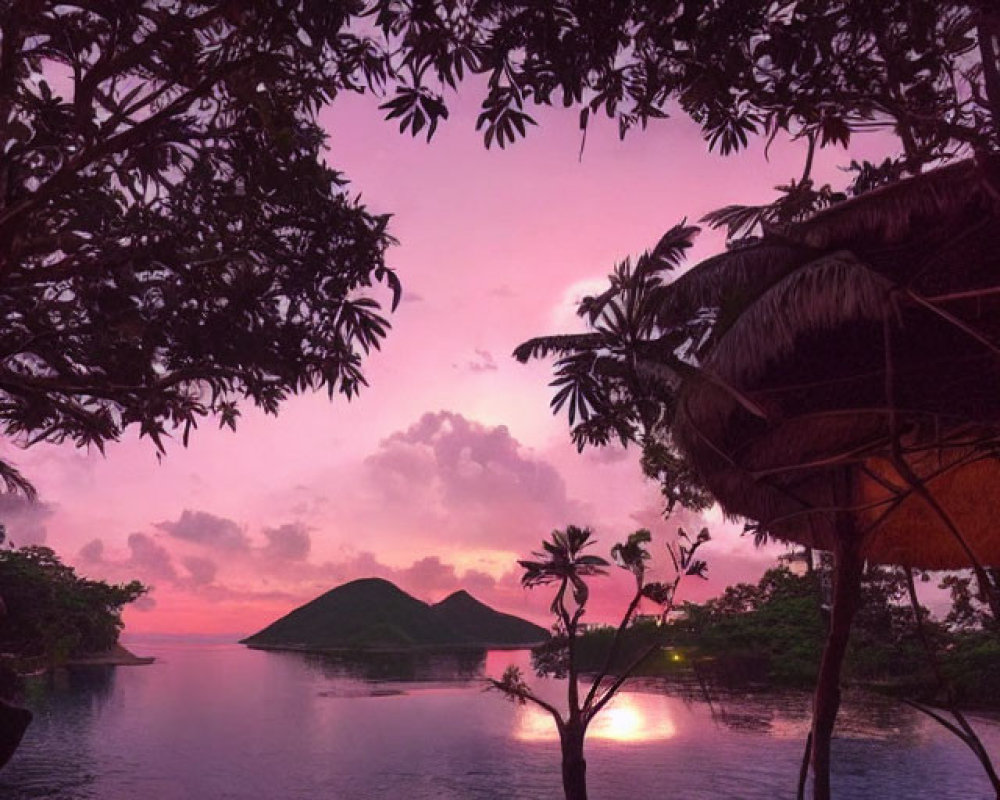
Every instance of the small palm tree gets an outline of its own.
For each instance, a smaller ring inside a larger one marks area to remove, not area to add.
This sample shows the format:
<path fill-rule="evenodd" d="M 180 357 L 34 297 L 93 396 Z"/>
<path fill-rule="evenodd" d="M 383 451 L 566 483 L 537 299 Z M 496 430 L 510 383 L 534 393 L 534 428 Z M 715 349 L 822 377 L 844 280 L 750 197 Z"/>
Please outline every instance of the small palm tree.
<path fill-rule="evenodd" d="M 519 560 L 518 564 L 526 571 L 521 580 L 522 585 L 527 588 L 558 583 L 559 587 L 550 610 L 559 617 L 567 632 L 579 621 L 579 617 L 588 598 L 588 588 L 583 578 L 607 574 L 605 569 L 610 563 L 601 557 L 581 554 L 583 550 L 593 544 L 591 530 L 571 525 L 564 531 L 554 530 L 550 540 L 542 542 L 543 552 L 536 551 L 532 554 L 537 560 Z M 575 616 L 570 615 L 565 604 L 566 589 L 573 586 L 573 598 L 578 607 Z"/>
<path fill-rule="evenodd" d="M 566 800 L 587 800 L 586 763 L 583 750 L 586 731 L 593 718 L 605 707 L 638 667 L 660 648 L 659 641 L 645 649 L 624 669 L 613 675 L 611 670 L 622 643 L 623 634 L 644 598 L 660 606 L 663 618 L 670 612 L 679 581 L 686 575 L 704 576 L 705 562 L 694 557 L 695 551 L 710 538 L 705 529 L 693 539 L 679 529 L 679 544 L 666 546 L 675 570 L 673 582 L 646 582 L 646 565 L 651 556 L 646 546 L 652 541 L 650 532 L 644 529 L 632 533 L 625 542 L 614 546 L 610 553 L 617 566 L 632 573 L 637 586 L 617 631 L 603 667 L 593 680 L 582 703 L 576 655 L 576 639 L 590 594 L 585 578 L 606 575 L 610 563 L 603 558 L 582 553 L 593 544 L 591 530 L 570 525 L 563 531 L 555 530 L 539 551 L 533 552 L 534 559 L 517 562 L 524 570 L 521 582 L 527 588 L 552 585 L 558 586 L 550 609 L 555 617 L 557 640 L 565 645 L 552 672 L 567 679 L 568 712 L 564 715 L 554 706 L 533 694 L 517 666 L 509 666 L 500 680 L 489 679 L 491 686 L 520 704 L 531 702 L 548 712 L 554 719 L 561 742 L 563 786 Z"/>

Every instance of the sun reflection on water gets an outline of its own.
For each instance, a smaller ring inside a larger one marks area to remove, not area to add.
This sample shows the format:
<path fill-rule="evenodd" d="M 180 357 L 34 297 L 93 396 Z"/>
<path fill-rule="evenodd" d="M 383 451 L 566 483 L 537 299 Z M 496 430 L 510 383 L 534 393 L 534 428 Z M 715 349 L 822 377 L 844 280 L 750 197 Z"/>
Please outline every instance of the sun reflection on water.
<path fill-rule="evenodd" d="M 625 694 L 617 697 L 612 704 L 601 711 L 589 726 L 587 736 L 588 740 L 603 740 L 621 742 L 642 742 L 666 740 L 676 736 L 676 728 L 663 699 L 653 695 Z M 558 741 L 558 733 L 553 720 L 547 712 L 529 705 L 520 708 L 513 736 L 520 741 Z"/>

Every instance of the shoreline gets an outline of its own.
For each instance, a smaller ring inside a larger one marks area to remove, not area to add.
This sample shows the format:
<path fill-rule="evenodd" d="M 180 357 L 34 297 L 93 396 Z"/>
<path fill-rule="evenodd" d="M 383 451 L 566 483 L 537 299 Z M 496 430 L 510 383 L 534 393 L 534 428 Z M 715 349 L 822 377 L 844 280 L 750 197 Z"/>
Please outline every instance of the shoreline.
<path fill-rule="evenodd" d="M 361 648 L 339 647 L 323 647 L 300 644 L 272 644 L 252 643 L 241 639 L 238 643 L 252 650 L 337 655 L 396 654 L 425 653 L 441 653 L 496 650 L 512 651 L 532 649 L 542 642 L 507 644 L 480 643 L 443 645 L 415 645 L 407 647 L 365 647 Z"/>
<path fill-rule="evenodd" d="M 116 644 L 112 649 L 104 652 L 81 655 L 67 660 L 63 666 L 68 667 L 91 666 L 142 666 L 151 664 L 155 662 L 155 657 L 139 657 L 120 644 Z"/>

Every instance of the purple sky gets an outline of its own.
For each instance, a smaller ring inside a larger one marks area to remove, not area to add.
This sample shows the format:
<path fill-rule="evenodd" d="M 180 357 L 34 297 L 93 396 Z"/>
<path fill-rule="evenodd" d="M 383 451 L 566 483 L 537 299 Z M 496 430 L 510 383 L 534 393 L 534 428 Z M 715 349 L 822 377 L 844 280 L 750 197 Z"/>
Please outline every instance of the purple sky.
<path fill-rule="evenodd" d="M 679 525 L 711 527 L 710 582 L 689 586 L 688 596 L 705 598 L 735 580 L 755 580 L 781 548 L 758 551 L 715 511 L 703 521 L 684 515 L 662 522 L 657 488 L 641 478 L 635 453 L 614 449 L 576 454 L 565 421 L 548 413 L 550 364 L 518 365 L 509 354 L 524 338 L 575 329 L 574 301 L 601 287 L 614 262 L 653 245 L 664 231 L 685 216 L 692 221 L 722 204 L 767 201 L 774 186 L 801 172 L 802 150 L 797 143 L 777 145 L 766 162 L 760 145 L 732 158 L 709 154 L 697 128 L 680 116 L 619 142 L 612 123 L 593 124 L 581 162 L 575 112 L 542 114 L 527 140 L 505 150 L 486 151 L 474 127 L 474 99 L 468 94 L 430 144 L 402 136 L 382 118 L 372 98 L 341 97 L 321 118 L 330 135 L 330 163 L 344 172 L 372 210 L 393 213 L 392 231 L 400 243 L 388 255 L 404 282 L 404 297 L 385 348 L 367 363 L 370 388 L 351 404 L 317 395 L 293 398 L 275 420 L 247 408 L 235 435 L 205 422 L 185 451 L 177 442 L 159 464 L 150 445 L 131 436 L 102 455 L 49 445 L 7 454 L 39 487 L 42 503 L 30 508 L 8 498 L 5 518 L 15 544 L 47 543 L 86 575 L 117 580 L 140 578 L 155 590 L 126 614 L 130 632 L 248 633 L 344 580 L 380 574 L 427 601 L 461 587 L 505 610 L 543 621 L 549 598 L 544 590 L 520 590 L 514 559 L 525 556 L 554 528 L 572 523 L 596 528 L 599 555 L 638 526 L 653 527 L 662 540 Z M 618 575 L 595 588 L 591 619 L 609 618 L 619 610 L 628 582 Z M 814 174 L 839 186 L 840 152 L 825 154 Z M 704 231 L 693 253 L 696 260 L 722 248 L 722 236 Z M 872 140 L 867 154 L 879 154 L 879 140 Z"/>

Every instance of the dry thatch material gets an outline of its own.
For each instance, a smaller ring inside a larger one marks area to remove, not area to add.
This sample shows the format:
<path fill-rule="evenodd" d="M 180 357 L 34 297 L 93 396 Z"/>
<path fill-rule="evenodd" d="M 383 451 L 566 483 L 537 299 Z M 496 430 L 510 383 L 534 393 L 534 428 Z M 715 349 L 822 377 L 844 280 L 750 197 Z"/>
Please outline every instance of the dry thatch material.
<path fill-rule="evenodd" d="M 1000 565 L 1000 531 L 993 523 L 992 498 L 1000 493 L 1000 196 L 988 177 L 996 165 L 965 161 L 907 180 L 822 212 L 806 222 L 771 232 L 758 244 L 725 253 L 697 266 L 661 292 L 662 322 L 694 313 L 715 313 L 717 321 L 710 341 L 703 347 L 702 367 L 713 380 L 688 381 L 681 391 L 674 438 L 728 513 L 754 519 L 776 537 L 833 550 L 839 514 L 851 513 L 863 535 L 862 555 L 870 560 L 927 568 L 954 568 L 976 563 Z"/>

